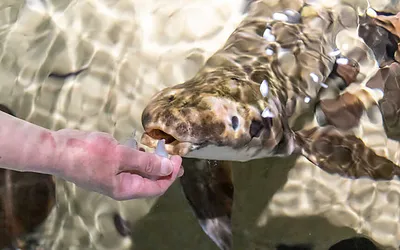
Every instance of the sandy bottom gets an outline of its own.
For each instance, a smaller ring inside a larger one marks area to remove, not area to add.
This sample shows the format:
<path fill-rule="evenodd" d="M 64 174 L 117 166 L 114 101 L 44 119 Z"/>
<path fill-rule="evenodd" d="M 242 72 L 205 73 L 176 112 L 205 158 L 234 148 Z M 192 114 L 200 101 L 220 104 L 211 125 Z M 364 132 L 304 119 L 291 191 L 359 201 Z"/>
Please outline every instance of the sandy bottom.
<path fill-rule="evenodd" d="M 0 101 L 14 110 L 18 117 L 51 129 L 72 128 L 110 132 L 119 140 L 124 140 L 136 129 L 139 135 L 143 132 L 140 120 L 141 113 L 152 95 L 163 88 L 182 82 L 193 76 L 209 56 L 221 46 L 241 19 L 243 2 L 238 0 L 189 0 L 185 1 L 171 0 L 103 0 L 69 1 L 65 0 L 37 1 L 2 0 L 0 6 Z M 324 249 L 338 241 L 361 233 L 390 249 L 399 247 L 400 235 L 400 183 L 397 179 L 389 182 L 375 182 L 368 180 L 350 180 L 325 173 L 302 158 L 267 159 L 245 163 L 237 163 L 234 172 L 236 190 L 233 217 L 234 239 L 235 249 L 274 249 L 277 244 L 310 244 L 316 249 Z M 217 249 L 210 239 L 203 233 L 176 182 L 161 198 L 118 202 L 98 194 L 88 192 L 62 180 L 57 180 L 57 206 L 39 230 L 40 242 L 45 249 Z M 399 164 L 398 145 L 388 140 L 376 140 L 384 132 L 375 124 L 366 124 L 367 128 L 358 128 L 368 144 Z M 116 229 L 113 219 L 116 213 L 129 223 L 133 237 L 122 237 Z M 379 9 L 400 10 L 399 6 L 388 1 L 370 1 Z M 77 76 L 65 79 L 61 76 L 81 71 Z M 367 1 L 357 1 L 364 9 Z"/>

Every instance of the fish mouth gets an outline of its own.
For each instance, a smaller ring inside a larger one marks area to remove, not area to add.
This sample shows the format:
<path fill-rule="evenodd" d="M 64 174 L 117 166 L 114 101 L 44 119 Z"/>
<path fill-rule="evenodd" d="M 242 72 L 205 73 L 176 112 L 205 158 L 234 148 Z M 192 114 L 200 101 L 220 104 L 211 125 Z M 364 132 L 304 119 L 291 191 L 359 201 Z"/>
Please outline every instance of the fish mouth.
<path fill-rule="evenodd" d="M 147 128 L 145 132 L 142 136 L 141 141 L 142 144 L 151 148 L 156 148 L 158 140 L 165 140 L 165 148 L 168 154 L 173 155 L 185 156 L 187 154 L 194 148 L 194 144 L 190 142 L 185 141 L 181 139 L 176 135 L 169 133 L 164 130 L 160 128 Z"/>

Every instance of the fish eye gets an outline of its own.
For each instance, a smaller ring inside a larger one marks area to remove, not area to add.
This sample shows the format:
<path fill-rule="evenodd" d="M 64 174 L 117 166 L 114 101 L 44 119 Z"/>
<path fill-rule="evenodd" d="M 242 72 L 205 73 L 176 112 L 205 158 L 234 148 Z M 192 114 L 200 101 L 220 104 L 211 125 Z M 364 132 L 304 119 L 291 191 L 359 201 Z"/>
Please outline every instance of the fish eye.
<path fill-rule="evenodd" d="M 176 98 L 172 95 L 168 97 L 168 101 L 170 102 L 174 100 Z"/>
<path fill-rule="evenodd" d="M 232 124 L 232 128 L 235 130 L 238 128 L 239 124 L 239 120 L 237 116 L 233 116 L 231 119 Z"/>
<path fill-rule="evenodd" d="M 263 127 L 263 125 L 261 121 L 253 120 L 251 123 L 250 127 L 250 131 L 249 132 L 251 137 L 259 137 L 260 135 L 261 130 Z"/>

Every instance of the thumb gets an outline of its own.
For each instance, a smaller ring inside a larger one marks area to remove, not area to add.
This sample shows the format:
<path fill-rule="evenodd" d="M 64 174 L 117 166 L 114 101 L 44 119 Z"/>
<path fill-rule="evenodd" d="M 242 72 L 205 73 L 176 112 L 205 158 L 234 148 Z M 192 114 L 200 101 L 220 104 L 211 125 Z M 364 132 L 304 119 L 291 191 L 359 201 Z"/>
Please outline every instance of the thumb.
<path fill-rule="evenodd" d="M 157 155 L 153 153 L 145 152 L 134 149 L 128 147 L 123 145 L 119 145 L 117 150 L 118 150 L 119 157 L 120 159 L 118 171 L 121 172 L 135 172 L 142 175 L 149 176 L 166 176 L 170 175 L 173 171 L 175 164 L 181 164 L 181 159 L 174 158 L 174 160 L 162 157 Z"/>
<path fill-rule="evenodd" d="M 184 174 L 184 170 L 182 166 L 181 167 L 182 162 L 182 158 L 181 157 L 177 155 L 173 155 L 170 159 L 170 160 L 172 163 L 174 167 L 179 166 L 180 166 L 180 169 L 178 173 L 178 177 L 180 177 Z"/>

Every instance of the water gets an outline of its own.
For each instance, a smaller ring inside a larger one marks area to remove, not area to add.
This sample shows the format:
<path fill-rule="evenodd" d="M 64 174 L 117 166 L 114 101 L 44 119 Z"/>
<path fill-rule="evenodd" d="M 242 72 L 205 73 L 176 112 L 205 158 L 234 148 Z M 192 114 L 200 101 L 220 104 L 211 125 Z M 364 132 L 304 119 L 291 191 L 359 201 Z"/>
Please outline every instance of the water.
<path fill-rule="evenodd" d="M 150 1 L 36 1 L 1 1 L 0 7 L 0 102 L 9 107 L 18 117 L 54 130 L 67 127 L 85 130 L 98 130 L 111 133 L 120 141 L 126 140 L 136 128 L 139 135 L 143 132 L 140 120 L 141 112 L 152 95 L 165 87 L 179 83 L 192 77 L 201 66 L 225 41 L 243 17 L 241 1 L 224 0 L 218 2 L 209 0 L 187 1 L 156 0 Z M 315 249 L 325 249 L 337 242 L 360 233 L 369 237 L 384 247 L 397 249 L 400 240 L 399 219 L 400 185 L 398 180 L 376 183 L 370 180 L 351 180 L 328 174 L 313 166 L 303 158 L 260 160 L 246 163 L 236 163 L 234 168 L 235 198 L 232 218 L 235 249 L 275 249 L 276 245 L 312 244 Z M 42 249 L 218 249 L 202 231 L 181 192 L 178 181 L 160 198 L 119 202 L 95 193 L 88 192 L 62 180 L 56 180 L 57 205 L 34 235 Z M 365 123 L 358 133 L 365 134 L 365 142 L 399 163 L 398 144 L 380 138 L 384 131 L 375 123 Z M 353 28 L 337 36 L 338 49 L 345 52 L 357 47 L 365 49 L 356 37 Z M 354 26 L 352 16 L 367 9 L 368 1 L 351 1 L 355 9 L 343 8 L 350 26 Z M 367 53 L 366 57 L 359 61 L 361 75 L 367 78 L 378 63 Z M 398 2 L 370 1 L 371 6 L 377 9 L 397 12 L 400 8 Z M 334 6 L 337 1 L 330 1 L 325 3 Z M 126 226 L 131 229 L 121 233 Z"/>

